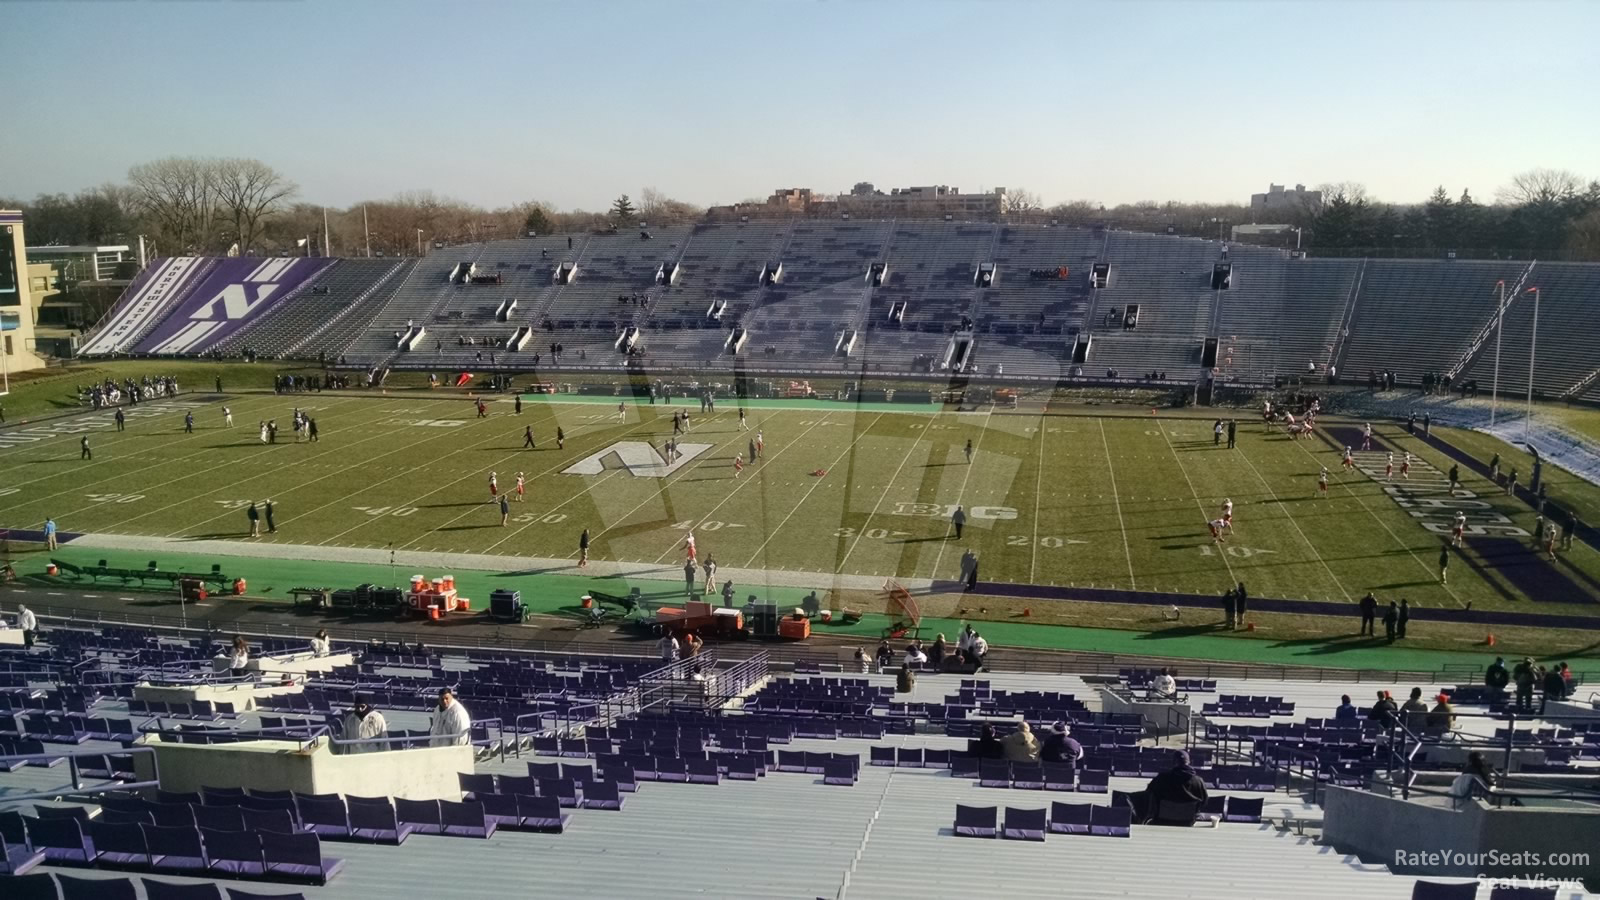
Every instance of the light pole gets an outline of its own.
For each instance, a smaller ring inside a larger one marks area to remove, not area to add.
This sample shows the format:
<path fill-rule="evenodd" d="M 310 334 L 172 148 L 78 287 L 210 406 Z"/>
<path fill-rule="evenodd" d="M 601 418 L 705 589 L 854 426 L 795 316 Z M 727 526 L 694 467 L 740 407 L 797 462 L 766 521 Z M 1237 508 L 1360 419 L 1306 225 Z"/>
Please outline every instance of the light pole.
<path fill-rule="evenodd" d="M 1529 439 L 1531 432 L 1531 424 L 1533 416 L 1533 385 L 1536 356 L 1536 348 L 1540 295 L 1540 288 L 1531 288 L 1526 292 L 1534 294 L 1535 301 L 1532 330 L 1530 337 L 1530 353 L 1527 395 L 1527 412 L 1525 420 L 1525 442 Z"/>
<path fill-rule="evenodd" d="M 417 250 L 419 258 L 423 256 L 422 245 L 422 235 L 424 230 L 420 228 L 416 228 L 417 240 Z"/>
<path fill-rule="evenodd" d="M 1506 283 L 1502 280 L 1497 282 L 1500 295 L 1497 311 L 1495 359 L 1491 398 L 1491 428 L 1495 424 L 1498 394 L 1498 383 L 1500 367 L 1501 336 L 1503 329 L 1503 320 L 1506 301 L 1505 294 Z"/>

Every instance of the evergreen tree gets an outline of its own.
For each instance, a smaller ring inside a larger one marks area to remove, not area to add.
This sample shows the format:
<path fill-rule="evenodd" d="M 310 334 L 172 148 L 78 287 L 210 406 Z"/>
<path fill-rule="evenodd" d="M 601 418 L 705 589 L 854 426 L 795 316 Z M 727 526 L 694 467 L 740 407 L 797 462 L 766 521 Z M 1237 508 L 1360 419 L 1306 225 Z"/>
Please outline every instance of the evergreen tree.
<path fill-rule="evenodd" d="M 555 230 L 554 224 L 544 209 L 539 207 L 534 207 L 528 214 L 525 221 L 525 232 L 530 232 L 538 234 L 547 234 Z"/>
<path fill-rule="evenodd" d="M 623 193 L 614 203 L 610 211 L 612 220 L 619 224 L 629 222 L 636 218 L 637 213 L 628 196 Z"/>

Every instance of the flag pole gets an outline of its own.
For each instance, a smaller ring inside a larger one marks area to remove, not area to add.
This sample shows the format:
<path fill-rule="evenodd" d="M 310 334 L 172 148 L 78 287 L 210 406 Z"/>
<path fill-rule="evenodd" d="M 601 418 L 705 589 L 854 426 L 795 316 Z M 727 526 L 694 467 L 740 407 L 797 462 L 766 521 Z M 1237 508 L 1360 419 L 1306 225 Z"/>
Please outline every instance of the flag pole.
<path fill-rule="evenodd" d="M 324 257 L 331 257 L 331 250 L 329 240 L 329 231 L 327 210 L 325 206 L 322 209 L 324 221 Z"/>
<path fill-rule="evenodd" d="M 1525 419 L 1525 442 L 1531 438 L 1531 424 L 1534 412 L 1533 407 L 1533 386 L 1536 356 L 1536 346 L 1540 297 L 1540 288 L 1534 287 L 1527 292 L 1534 294 L 1534 309 L 1530 339 L 1530 353 L 1527 395 L 1527 411 Z"/>
<path fill-rule="evenodd" d="M 368 224 L 367 211 L 367 207 L 364 203 L 362 207 L 363 215 L 363 229 L 365 238 L 366 256 L 371 259 L 372 254 L 370 236 L 370 229 Z"/>

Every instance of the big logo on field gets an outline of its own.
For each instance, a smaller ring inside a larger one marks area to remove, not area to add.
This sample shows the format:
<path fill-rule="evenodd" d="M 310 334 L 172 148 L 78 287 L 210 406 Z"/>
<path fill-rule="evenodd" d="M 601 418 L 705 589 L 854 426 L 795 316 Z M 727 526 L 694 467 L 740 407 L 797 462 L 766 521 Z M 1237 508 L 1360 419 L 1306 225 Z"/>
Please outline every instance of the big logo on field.
<path fill-rule="evenodd" d="M 663 477 L 671 474 L 712 448 L 712 444 L 698 443 L 679 443 L 677 459 L 669 462 L 651 443 L 640 441 L 616 442 L 562 470 L 562 474 L 577 475 L 598 475 L 608 470 L 624 469 L 636 477 Z"/>

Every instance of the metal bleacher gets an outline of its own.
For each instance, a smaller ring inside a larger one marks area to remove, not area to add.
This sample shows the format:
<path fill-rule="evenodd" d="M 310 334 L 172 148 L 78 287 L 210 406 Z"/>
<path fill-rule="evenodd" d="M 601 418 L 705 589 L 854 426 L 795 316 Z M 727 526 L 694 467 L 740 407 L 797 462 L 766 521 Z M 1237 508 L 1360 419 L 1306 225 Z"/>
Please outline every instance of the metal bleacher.
<path fill-rule="evenodd" d="M 261 320 L 220 344 L 216 349 L 222 353 L 251 352 L 264 357 L 292 356 L 303 345 L 320 346 L 338 324 L 347 320 L 356 328 L 364 327 L 367 317 L 361 313 L 382 304 L 393 288 L 416 261 L 391 259 L 341 259 L 325 272 L 294 301 L 282 304 Z"/>
<path fill-rule="evenodd" d="M 1211 266 L 1222 257 L 1218 241 L 1123 232 L 1109 234 L 1104 260 L 1112 265 L 1109 286 L 1099 291 L 1094 321 L 1087 323 L 1096 338 L 1089 369 L 1115 369 L 1129 377 L 1148 370 L 1186 370 L 1198 365 L 1203 341 L 1210 334 L 1217 292 L 1210 290 Z M 1139 304 L 1137 328 L 1125 331 L 1118 317 L 1129 304 Z"/>
<path fill-rule="evenodd" d="M 1497 282 L 1504 280 L 1509 290 L 1526 266 L 1527 262 L 1423 260 L 1370 260 L 1362 278 L 1341 371 L 1347 380 L 1363 380 L 1369 371 L 1395 370 L 1401 382 L 1416 383 L 1424 372 L 1442 372 L 1458 362 L 1495 311 L 1498 300 Z"/>
<path fill-rule="evenodd" d="M 1535 263 L 1524 290 L 1507 309 L 1500 345 L 1500 383 L 1503 390 L 1510 386 L 1524 391 L 1528 382 L 1530 352 L 1536 352 L 1534 390 L 1553 398 L 1565 396 L 1600 366 L 1600 328 L 1595 324 L 1600 306 L 1600 268 L 1589 264 L 1540 262 Z M 1494 374 L 1494 341 L 1492 337 L 1461 375 L 1487 387 Z M 1531 345 L 1535 299 L 1526 289 L 1536 287 L 1540 290 L 1536 351 Z"/>
<path fill-rule="evenodd" d="M 1271 381 L 1274 376 L 1303 373 L 1308 360 L 1314 362 L 1321 373 L 1333 358 L 1344 313 L 1355 287 L 1361 261 L 1338 259 L 1285 259 L 1281 251 L 1235 247 L 1230 254 L 1233 267 L 1231 288 L 1222 292 L 1220 309 L 1218 367 L 1221 380 Z"/>

